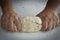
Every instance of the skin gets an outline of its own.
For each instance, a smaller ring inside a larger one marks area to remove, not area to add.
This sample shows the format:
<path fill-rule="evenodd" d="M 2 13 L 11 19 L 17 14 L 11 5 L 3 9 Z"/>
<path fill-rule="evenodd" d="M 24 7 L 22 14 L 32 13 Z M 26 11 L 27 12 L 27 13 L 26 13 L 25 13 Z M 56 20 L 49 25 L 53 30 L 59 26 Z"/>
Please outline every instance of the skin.
<path fill-rule="evenodd" d="M 15 27 L 16 26 L 18 32 L 20 32 L 22 27 L 21 28 L 21 23 L 19 17 L 14 11 L 11 3 L 10 0 L 0 0 L 0 2 L 3 14 L 2 15 L 1 20 L 1 24 L 2 28 L 8 31 L 15 32 L 16 32 Z"/>
<path fill-rule="evenodd" d="M 18 16 L 14 11 L 11 3 L 10 0 L 3 0 L 5 1 L 0 0 L 1 7 L 3 12 L 3 14 L 1 18 L 1 25 L 3 29 L 8 30 L 12 32 L 15 32 L 16 31 L 14 27 L 15 25 L 17 27 L 18 31 L 21 31 L 22 26 L 21 28 L 21 22 L 18 21 L 20 20 Z M 45 9 L 40 13 L 35 16 L 37 16 L 41 18 L 42 20 L 42 29 L 40 30 L 44 31 L 47 31 L 53 29 L 57 26 L 58 22 L 58 18 L 55 14 L 56 9 L 60 2 L 60 0 L 48 0 L 48 2 Z"/>
<path fill-rule="evenodd" d="M 57 8 L 60 3 L 60 0 L 48 0 L 46 7 L 42 12 L 36 15 L 37 16 L 41 18 L 42 20 L 42 29 L 40 30 L 44 31 L 48 31 L 55 28 L 56 27 L 57 27 L 59 19 L 57 13 L 55 13 Z"/>

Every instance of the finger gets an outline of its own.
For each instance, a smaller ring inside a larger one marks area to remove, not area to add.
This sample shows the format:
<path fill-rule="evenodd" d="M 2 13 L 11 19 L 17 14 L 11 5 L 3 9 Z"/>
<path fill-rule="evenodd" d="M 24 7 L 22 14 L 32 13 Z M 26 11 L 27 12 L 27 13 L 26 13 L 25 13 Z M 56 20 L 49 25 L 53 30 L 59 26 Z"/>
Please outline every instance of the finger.
<path fill-rule="evenodd" d="M 1 26 L 4 30 L 5 26 L 4 28 L 4 20 L 5 22 L 4 17 L 2 14 L 1 21 Z"/>
<path fill-rule="evenodd" d="M 59 15 L 55 16 L 56 20 L 56 26 L 58 26 L 59 22 L 59 17 L 57 16 Z"/>
<path fill-rule="evenodd" d="M 55 15 L 53 15 L 53 25 L 52 29 L 54 29 L 56 26 L 56 20 L 57 22 Z"/>
<path fill-rule="evenodd" d="M 45 18 L 43 18 L 42 29 L 43 31 L 47 31 L 46 30 L 48 26 L 48 20 L 45 16 Z"/>
<path fill-rule="evenodd" d="M 11 16 L 7 15 L 6 14 L 6 19 L 5 23 L 7 24 L 5 24 L 7 28 L 7 32 L 8 31 L 14 32 L 13 22 L 13 18 Z"/>
<path fill-rule="evenodd" d="M 21 22 L 20 22 L 19 18 L 15 18 L 14 23 L 15 24 L 18 31 L 20 32 L 22 28 L 21 26 Z"/>
<path fill-rule="evenodd" d="M 59 18 L 57 13 L 53 14 L 55 15 L 56 21 L 56 26 L 60 25 L 59 24 Z"/>
<path fill-rule="evenodd" d="M 7 24 L 8 28 L 8 31 L 14 32 L 15 31 L 13 22 L 13 18 L 11 16 L 8 22 L 8 26 Z"/>
<path fill-rule="evenodd" d="M 6 15 L 2 16 L 1 21 L 1 25 L 3 28 L 3 29 L 7 30 L 8 29 L 7 24 L 7 17 L 4 16 Z"/>
<path fill-rule="evenodd" d="M 48 21 L 48 25 L 47 32 L 49 29 L 50 31 L 53 25 L 53 20 L 52 22 L 53 18 L 53 15 L 49 14 L 47 15 Z"/>
<path fill-rule="evenodd" d="M 20 18 L 18 18 L 18 19 L 20 26 L 20 27 L 22 31 L 22 26 Z"/>
<path fill-rule="evenodd" d="M 8 25 L 9 21 L 8 17 L 10 16 L 6 15 L 5 14 L 4 20 L 5 18 L 5 23 L 4 21 L 5 25 L 4 23 L 6 30 L 8 30 Z"/>
<path fill-rule="evenodd" d="M 53 19 L 51 18 L 50 17 L 49 21 L 47 30 L 51 30 L 53 26 Z"/>
<path fill-rule="evenodd" d="M 7 18 L 10 16 L 6 15 L 3 15 L 2 21 L 4 26 L 4 29 L 7 30 L 8 30 L 8 25 L 7 27 L 9 19 Z"/>
<path fill-rule="evenodd" d="M 4 30 L 4 22 L 3 24 L 4 20 L 2 16 L 1 19 L 1 26 Z"/>
<path fill-rule="evenodd" d="M 17 32 L 17 28 L 15 24 L 13 24 L 14 26 L 14 32 Z"/>
<path fill-rule="evenodd" d="M 51 29 L 54 29 L 56 25 L 56 19 L 54 14 L 52 18 L 53 24 L 53 25 Z"/>

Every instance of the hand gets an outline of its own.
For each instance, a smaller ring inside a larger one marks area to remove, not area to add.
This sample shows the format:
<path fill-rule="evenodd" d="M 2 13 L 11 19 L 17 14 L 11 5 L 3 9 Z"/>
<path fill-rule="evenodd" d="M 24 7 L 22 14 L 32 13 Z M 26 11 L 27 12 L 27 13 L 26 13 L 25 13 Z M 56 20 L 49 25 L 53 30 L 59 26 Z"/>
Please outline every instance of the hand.
<path fill-rule="evenodd" d="M 2 15 L 1 20 L 1 27 L 6 30 L 9 31 L 13 32 L 17 31 L 21 31 L 21 27 L 22 29 L 21 24 L 21 23 L 19 18 L 17 14 L 16 13 L 11 11 L 12 12 L 7 12 Z M 17 29 L 16 30 L 16 28 L 17 28 Z"/>
<path fill-rule="evenodd" d="M 59 21 L 57 14 L 56 15 L 54 10 L 51 10 L 47 9 L 49 10 L 44 10 L 44 11 L 37 15 L 38 16 L 42 19 L 42 29 L 40 30 L 45 31 L 47 31 L 55 28 L 58 24 L 58 19 Z"/>

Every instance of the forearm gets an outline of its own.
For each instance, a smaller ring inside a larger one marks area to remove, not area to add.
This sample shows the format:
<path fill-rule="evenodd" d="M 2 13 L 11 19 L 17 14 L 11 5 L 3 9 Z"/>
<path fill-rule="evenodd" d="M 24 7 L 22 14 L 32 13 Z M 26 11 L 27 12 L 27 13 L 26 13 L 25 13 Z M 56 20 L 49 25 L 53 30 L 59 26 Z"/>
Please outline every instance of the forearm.
<path fill-rule="evenodd" d="M 60 0 L 48 0 L 47 4 L 45 9 L 54 10 L 56 10 L 59 4 L 60 4 Z"/>
<path fill-rule="evenodd" d="M 0 0 L 0 3 L 2 10 L 3 13 L 11 11 L 13 11 L 13 8 L 11 2 L 10 1 L 12 0 Z"/>

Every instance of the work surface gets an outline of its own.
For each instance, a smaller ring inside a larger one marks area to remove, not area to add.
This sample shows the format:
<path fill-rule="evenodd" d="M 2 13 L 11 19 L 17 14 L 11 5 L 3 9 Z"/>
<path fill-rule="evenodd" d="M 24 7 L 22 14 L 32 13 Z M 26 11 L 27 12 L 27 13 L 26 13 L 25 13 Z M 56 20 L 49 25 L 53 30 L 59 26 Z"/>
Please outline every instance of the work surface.
<path fill-rule="evenodd" d="M 22 32 L 16 33 L 5 32 L 1 30 L 0 31 L 0 40 L 60 40 L 60 27 L 57 27 L 56 29 L 46 32 L 42 32 L 30 33 L 20 33 Z"/>
<path fill-rule="evenodd" d="M 53 30 L 47 32 L 43 32 L 31 33 L 24 33 L 18 32 L 20 33 L 15 33 L 5 32 L 0 29 L 0 40 L 60 40 L 60 27 L 58 27 Z M 25 16 L 34 16 L 43 10 L 45 6 L 47 1 L 44 0 L 42 1 L 43 0 L 39 1 L 41 0 L 33 1 L 21 0 L 16 1 L 18 0 L 14 0 L 12 1 L 14 8 L 14 9 L 18 14 Z M 1 9 L 0 12 L 1 13 Z M 59 8 L 58 7 L 58 9 L 59 9 Z M 20 14 L 20 13 L 21 13 L 22 14 Z M 0 15 L 1 17 L 1 14 Z"/>

